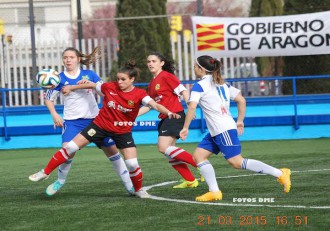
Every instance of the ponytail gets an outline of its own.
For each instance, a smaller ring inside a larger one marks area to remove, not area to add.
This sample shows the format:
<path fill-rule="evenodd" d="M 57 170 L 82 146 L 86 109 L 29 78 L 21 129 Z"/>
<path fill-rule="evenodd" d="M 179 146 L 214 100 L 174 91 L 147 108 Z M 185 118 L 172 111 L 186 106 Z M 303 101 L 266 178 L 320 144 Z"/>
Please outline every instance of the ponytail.
<path fill-rule="evenodd" d="M 210 56 L 205 55 L 203 56 L 199 56 L 196 60 L 196 64 L 197 62 L 198 66 L 205 70 L 207 73 L 212 75 L 213 81 L 214 83 L 219 84 L 223 84 L 224 82 L 221 72 L 221 62 L 218 60 Z"/>

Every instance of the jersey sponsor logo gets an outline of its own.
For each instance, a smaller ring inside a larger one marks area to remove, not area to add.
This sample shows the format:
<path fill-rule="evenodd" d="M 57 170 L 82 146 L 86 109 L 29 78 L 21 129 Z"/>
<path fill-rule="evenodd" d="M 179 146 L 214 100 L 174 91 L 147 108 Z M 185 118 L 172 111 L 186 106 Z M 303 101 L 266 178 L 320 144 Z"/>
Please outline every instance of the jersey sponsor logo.
<path fill-rule="evenodd" d="M 93 136 L 97 133 L 96 132 L 94 129 L 90 129 L 87 133 L 88 135 L 92 137 Z"/>
<path fill-rule="evenodd" d="M 107 104 L 108 107 L 111 108 L 115 109 L 116 105 L 115 107 L 115 102 L 113 101 L 109 101 Z"/>
<path fill-rule="evenodd" d="M 110 95 L 118 95 L 115 93 L 110 91 Z"/>
<path fill-rule="evenodd" d="M 156 102 L 162 101 L 161 100 L 163 96 L 161 95 L 159 96 L 158 96 L 153 100 Z"/>
<path fill-rule="evenodd" d="M 160 84 L 156 84 L 155 89 L 155 90 L 159 90 L 160 88 Z"/>
<path fill-rule="evenodd" d="M 130 106 L 134 106 L 134 101 L 132 100 L 128 100 L 128 105 Z"/>

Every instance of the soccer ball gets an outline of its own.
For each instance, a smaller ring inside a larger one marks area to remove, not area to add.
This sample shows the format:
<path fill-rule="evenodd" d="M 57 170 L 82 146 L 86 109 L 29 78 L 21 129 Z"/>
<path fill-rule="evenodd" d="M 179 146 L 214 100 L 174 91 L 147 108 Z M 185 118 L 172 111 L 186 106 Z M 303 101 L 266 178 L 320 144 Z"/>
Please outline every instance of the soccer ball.
<path fill-rule="evenodd" d="M 50 89 L 54 88 L 58 86 L 60 82 L 60 77 L 58 72 L 52 69 L 44 69 L 40 71 L 39 71 L 36 77 L 36 80 L 39 86 L 45 89 Z"/>

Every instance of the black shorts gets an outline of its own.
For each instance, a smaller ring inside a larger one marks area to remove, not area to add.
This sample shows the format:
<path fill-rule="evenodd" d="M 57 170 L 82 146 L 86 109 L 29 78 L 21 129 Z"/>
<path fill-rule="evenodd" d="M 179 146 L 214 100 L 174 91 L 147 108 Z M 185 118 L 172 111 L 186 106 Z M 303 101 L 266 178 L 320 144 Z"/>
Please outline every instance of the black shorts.
<path fill-rule="evenodd" d="M 122 134 L 117 134 L 110 132 L 104 130 L 100 128 L 95 124 L 92 121 L 86 128 L 82 130 L 81 135 L 83 135 L 87 140 L 96 144 L 99 149 L 100 147 L 105 146 L 104 144 L 104 140 L 109 137 L 114 141 L 117 147 L 117 148 L 122 149 L 132 147 L 136 147 L 131 132 Z"/>
<path fill-rule="evenodd" d="M 184 111 L 180 111 L 182 112 L 176 112 L 182 117 L 178 119 L 173 118 L 171 119 L 168 118 L 162 119 L 158 125 L 158 136 L 170 136 L 175 137 L 178 139 L 180 138 L 179 134 L 183 127 L 185 119 L 185 115 Z"/>

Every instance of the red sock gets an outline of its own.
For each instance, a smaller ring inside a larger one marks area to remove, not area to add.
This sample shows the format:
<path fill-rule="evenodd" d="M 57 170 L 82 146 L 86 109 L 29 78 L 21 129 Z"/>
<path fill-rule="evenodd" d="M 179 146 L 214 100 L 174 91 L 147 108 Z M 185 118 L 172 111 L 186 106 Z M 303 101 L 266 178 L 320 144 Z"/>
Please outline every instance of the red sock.
<path fill-rule="evenodd" d="M 61 149 L 55 153 L 47 165 L 44 169 L 44 172 L 48 175 L 57 167 L 61 164 L 65 162 L 66 162 L 69 157 L 69 156 L 66 151 L 65 148 L 63 148 Z"/>
<path fill-rule="evenodd" d="M 136 192 L 140 190 L 142 188 L 143 180 L 143 174 L 139 166 L 137 169 L 129 173 L 130 175 L 130 177 L 134 187 L 134 189 Z"/>
<path fill-rule="evenodd" d="M 175 160 L 170 160 L 169 162 L 176 171 L 187 181 L 194 181 L 195 179 L 194 175 L 193 175 L 188 167 L 188 165 L 184 163 L 179 162 Z"/>
<path fill-rule="evenodd" d="M 173 148 L 168 155 L 171 158 L 177 160 L 182 161 L 191 165 L 197 168 L 197 165 L 193 159 L 192 155 L 183 149 L 181 148 L 173 147 L 172 145 Z"/>

